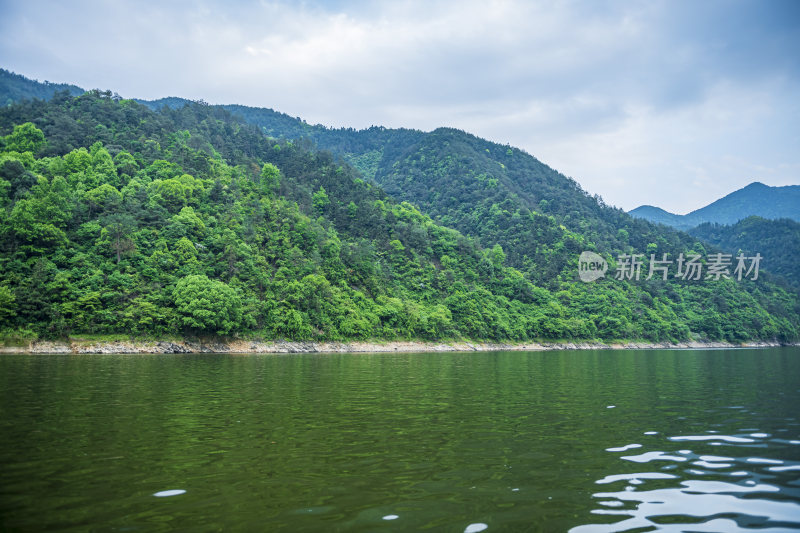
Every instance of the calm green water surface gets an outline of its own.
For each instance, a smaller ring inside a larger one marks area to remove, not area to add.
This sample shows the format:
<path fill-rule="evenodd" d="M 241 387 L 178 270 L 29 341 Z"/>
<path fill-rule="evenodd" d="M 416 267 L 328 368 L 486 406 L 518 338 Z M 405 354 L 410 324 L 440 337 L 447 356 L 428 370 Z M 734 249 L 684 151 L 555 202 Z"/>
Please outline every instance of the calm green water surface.
<path fill-rule="evenodd" d="M 484 353 L 252 355 L 0 355 L 0 530 L 232 531 L 572 531 L 577 533 L 613 531 L 780 531 L 800 529 L 800 348 L 759 350 L 496 352 Z"/>

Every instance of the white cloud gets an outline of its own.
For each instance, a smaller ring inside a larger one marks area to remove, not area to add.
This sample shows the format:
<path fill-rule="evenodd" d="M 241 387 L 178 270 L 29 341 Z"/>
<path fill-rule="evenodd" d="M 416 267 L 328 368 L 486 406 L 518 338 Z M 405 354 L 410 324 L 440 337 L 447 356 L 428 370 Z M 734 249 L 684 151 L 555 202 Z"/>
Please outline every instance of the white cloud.
<path fill-rule="evenodd" d="M 342 2 L 333 4 L 276 2 L 180 3 L 87 1 L 67 4 L 55 1 L 3 4 L 0 25 L 0 53 L 4 67 L 34 77 L 116 90 L 123 95 L 150 98 L 174 95 L 210 101 L 268 107 L 326 125 L 364 127 L 376 124 L 427 129 L 451 125 L 503 143 L 518 145 L 554 167 L 576 178 L 587 190 L 627 209 L 646 202 L 684 213 L 757 178 L 771 184 L 798 183 L 798 61 L 793 51 L 799 47 L 797 11 L 791 3 L 641 2 L 533 2 L 512 0 L 488 2 Z"/>

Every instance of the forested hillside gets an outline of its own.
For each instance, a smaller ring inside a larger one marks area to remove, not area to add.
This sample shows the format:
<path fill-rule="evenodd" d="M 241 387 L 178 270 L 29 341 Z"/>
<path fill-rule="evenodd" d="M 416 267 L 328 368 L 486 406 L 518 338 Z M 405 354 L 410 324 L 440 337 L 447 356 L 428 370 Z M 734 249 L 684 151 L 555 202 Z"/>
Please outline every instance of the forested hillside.
<path fill-rule="evenodd" d="M 86 91 L 74 85 L 60 83 L 42 82 L 35 81 L 18 74 L 13 73 L 7 70 L 0 68 L 0 105 L 7 106 L 22 100 L 36 98 L 46 100 L 50 99 L 56 92 L 65 91 L 74 96 L 79 95 Z"/>
<path fill-rule="evenodd" d="M 336 143 L 364 173 L 329 153 L 317 151 L 308 143 L 271 139 L 221 108 L 198 103 L 156 110 L 94 90 L 76 98 L 62 92 L 49 101 L 28 101 L 0 109 L 0 326 L 7 336 L 61 337 L 78 333 L 131 333 L 139 335 L 216 335 L 303 339 L 404 338 L 539 339 L 797 339 L 798 299 L 763 278 L 758 281 L 603 280 L 587 285 L 576 280 L 577 255 L 583 250 L 598 250 L 613 264 L 616 252 L 707 252 L 687 235 L 665 231 L 596 202 L 578 187 L 526 154 L 449 129 L 426 134 L 410 130 L 340 131 Z M 412 198 L 422 210 L 401 200 Z"/>
<path fill-rule="evenodd" d="M 687 234 L 663 228 L 606 205 L 601 198 L 587 194 L 576 181 L 561 174 L 522 150 L 488 141 L 459 130 L 443 128 L 428 133 L 412 130 L 373 127 L 365 130 L 331 129 L 318 125 L 312 126 L 272 110 L 235 106 L 223 106 L 274 137 L 291 138 L 302 137 L 348 161 L 383 188 L 392 197 L 413 203 L 437 221 L 478 239 L 484 248 L 500 244 L 506 252 L 508 264 L 518 268 L 537 284 L 557 290 L 561 282 L 576 279 L 576 258 L 582 249 L 599 251 L 615 256 L 622 253 L 669 254 L 673 257 L 686 250 L 693 250 L 701 254 L 711 250 Z"/>
<path fill-rule="evenodd" d="M 732 254 L 742 251 L 750 255 L 760 253 L 765 259 L 765 263 L 772 273 L 782 276 L 784 281 L 796 291 L 800 291 L 800 223 L 789 219 L 767 220 L 753 215 L 732 225 L 704 223 L 689 231 L 693 236 L 716 245 Z"/>
<path fill-rule="evenodd" d="M 495 144 L 457 130 L 443 128 L 430 133 L 413 130 L 374 127 L 363 130 L 324 128 L 273 110 L 235 105 L 222 106 L 272 137 L 290 139 L 308 139 L 317 146 L 331 151 L 355 166 L 365 177 L 381 185 L 391 196 L 414 203 L 437 221 L 475 237 L 487 248 L 499 243 L 506 252 L 508 262 L 538 284 L 556 288 L 559 282 L 558 274 L 565 271 L 574 259 L 576 247 L 572 238 L 576 238 L 588 248 L 615 253 L 669 253 L 673 257 L 685 249 L 705 251 L 704 241 L 727 251 L 766 252 L 765 270 L 783 276 L 785 284 L 796 290 L 798 277 L 793 266 L 798 256 L 795 238 L 784 221 L 772 225 L 764 221 L 757 232 L 766 246 L 758 246 L 752 241 L 736 244 L 730 238 L 737 230 L 693 228 L 706 220 L 735 222 L 753 212 L 774 218 L 785 216 L 798 217 L 798 186 L 774 187 L 754 183 L 687 215 L 676 215 L 651 206 L 641 206 L 627 216 L 620 210 L 605 205 L 599 197 L 589 197 L 574 180 L 569 179 L 519 149 Z M 154 109 L 164 106 L 179 107 L 190 102 L 176 97 L 144 103 Z M 685 230 L 695 238 L 653 226 L 645 221 Z M 548 243 L 562 242 L 566 245 L 556 249 Z"/>

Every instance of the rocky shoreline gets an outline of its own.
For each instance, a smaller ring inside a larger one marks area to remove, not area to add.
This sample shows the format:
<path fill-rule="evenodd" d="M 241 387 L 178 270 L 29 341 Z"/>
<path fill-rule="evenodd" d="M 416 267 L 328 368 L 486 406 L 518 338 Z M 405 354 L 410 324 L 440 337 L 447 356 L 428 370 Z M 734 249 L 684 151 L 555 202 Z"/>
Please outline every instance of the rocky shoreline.
<path fill-rule="evenodd" d="M 68 341 L 37 341 L 22 347 L 0 347 L 0 353 L 52 354 L 159 354 L 182 353 L 239 353 L 243 354 L 270 353 L 357 353 L 386 352 L 438 352 L 516 350 L 525 351 L 623 349 L 688 349 L 777 347 L 782 344 L 775 342 L 755 342 L 739 343 L 694 341 L 678 343 L 627 342 L 623 343 L 575 342 L 546 342 L 508 343 L 398 341 L 376 342 L 322 342 L 288 341 L 248 341 L 242 340 L 205 342 L 201 341 L 106 341 L 100 342 L 75 339 Z"/>

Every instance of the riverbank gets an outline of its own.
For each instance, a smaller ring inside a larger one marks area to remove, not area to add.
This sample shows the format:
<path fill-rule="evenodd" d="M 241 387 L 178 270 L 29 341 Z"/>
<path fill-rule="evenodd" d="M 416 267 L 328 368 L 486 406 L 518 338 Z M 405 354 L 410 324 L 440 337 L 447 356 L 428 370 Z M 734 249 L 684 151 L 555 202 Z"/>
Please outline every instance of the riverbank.
<path fill-rule="evenodd" d="M 693 349 L 774 347 L 782 345 L 776 342 L 765 342 L 761 341 L 740 343 L 694 341 L 678 343 L 626 342 L 612 343 L 590 342 L 535 342 L 515 343 L 399 341 L 373 342 L 320 342 L 298 341 L 251 341 L 241 340 L 204 342 L 184 340 L 174 341 L 98 341 L 75 339 L 67 341 L 35 341 L 25 346 L 0 347 L 0 353 L 26 353 L 121 354 L 209 353 L 358 353 L 381 352 L 435 352 L 516 350 L 524 351 L 622 349 Z"/>

